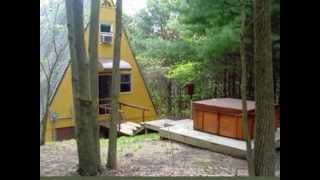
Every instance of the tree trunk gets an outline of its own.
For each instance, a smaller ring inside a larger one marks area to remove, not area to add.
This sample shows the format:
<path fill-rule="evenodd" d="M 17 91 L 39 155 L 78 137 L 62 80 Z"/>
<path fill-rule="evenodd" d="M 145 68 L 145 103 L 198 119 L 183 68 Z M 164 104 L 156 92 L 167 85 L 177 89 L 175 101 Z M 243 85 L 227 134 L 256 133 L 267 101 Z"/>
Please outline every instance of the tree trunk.
<path fill-rule="evenodd" d="M 256 0 L 254 3 L 254 17 L 255 19 L 254 24 L 255 46 L 255 89 L 256 101 L 255 120 L 256 124 L 255 131 L 255 144 L 254 149 L 255 175 L 260 176 L 275 176 L 275 145 L 274 138 L 275 134 L 274 119 L 274 100 L 272 66 L 272 53 L 271 30 L 271 4 L 270 0 Z"/>
<path fill-rule="evenodd" d="M 247 66 L 246 59 L 247 55 L 246 50 L 246 45 L 245 40 L 247 31 L 246 30 L 246 17 L 245 0 L 243 0 L 242 3 L 241 22 L 240 43 L 241 66 L 241 88 L 242 108 L 242 130 L 244 137 L 246 141 L 247 157 L 248 166 L 249 176 L 254 176 L 254 167 L 253 154 L 252 152 L 250 131 L 248 125 L 247 103 L 246 93 L 247 79 L 247 75 L 246 64 Z"/>
<path fill-rule="evenodd" d="M 172 94 L 171 96 L 172 92 L 172 82 L 169 78 L 168 82 L 167 91 L 167 116 L 171 117 L 172 113 L 172 96 L 171 98 Z"/>
<path fill-rule="evenodd" d="M 98 44 L 99 22 L 100 0 L 92 0 L 91 3 L 90 27 L 89 32 L 89 45 L 88 49 L 89 59 L 90 72 L 91 90 L 92 105 L 91 114 L 92 126 L 93 130 L 95 133 L 93 134 L 96 141 L 95 145 L 95 149 L 97 161 L 97 168 L 100 172 L 101 161 L 100 154 L 100 148 L 98 118 L 97 113 L 98 115 L 98 102 L 99 104 L 98 97 L 98 71 L 97 73 L 98 65 Z"/>
<path fill-rule="evenodd" d="M 45 109 L 45 113 L 43 117 L 42 116 L 41 127 L 42 125 L 41 130 L 41 134 L 40 145 L 44 145 L 46 140 L 46 133 L 48 120 L 49 116 L 50 97 L 51 83 L 50 85 L 51 80 L 51 76 L 52 75 L 48 76 L 46 80 L 47 82 L 46 96 Z M 54 132 L 54 129 L 53 130 Z"/>
<path fill-rule="evenodd" d="M 225 64 L 223 82 L 223 93 L 224 95 L 222 96 L 227 97 L 227 70 L 226 63 L 223 64 Z"/>
<path fill-rule="evenodd" d="M 50 86 L 47 85 L 46 102 L 45 108 L 45 112 L 42 118 L 41 123 L 41 134 L 40 145 L 44 145 L 46 141 L 46 137 L 47 125 L 48 121 L 49 109 L 49 99 L 51 98 L 48 98 L 50 89 L 49 90 Z M 48 82 L 47 84 L 49 84 Z"/>
<path fill-rule="evenodd" d="M 248 58 L 247 62 L 248 66 L 248 84 L 247 82 L 248 88 L 248 92 L 247 92 L 249 100 L 254 100 L 255 92 L 254 84 L 255 82 L 254 76 L 255 77 L 254 58 L 254 38 L 253 23 L 249 23 L 247 27 L 247 38 L 250 39 L 249 43 L 247 44 L 248 48 L 247 53 L 248 51 Z M 253 15 L 253 8 L 251 8 L 252 14 L 248 18 L 248 22 L 253 22 L 254 20 Z"/>
<path fill-rule="evenodd" d="M 182 100 L 182 89 L 180 85 L 178 85 L 178 118 L 181 119 L 183 115 L 182 114 L 183 103 Z"/>
<path fill-rule="evenodd" d="M 233 61 L 233 65 L 232 80 L 232 91 L 233 97 L 237 97 L 236 90 L 236 69 L 237 65 L 236 58 L 235 58 L 231 61 Z"/>
<path fill-rule="evenodd" d="M 277 100 L 277 82 L 276 75 L 275 71 L 273 71 L 273 82 L 274 88 L 273 86 L 274 94 L 274 101 L 276 104 Z M 275 64 L 273 61 L 273 70 L 275 69 L 275 65 L 274 64 Z"/>
<path fill-rule="evenodd" d="M 48 117 L 49 111 L 48 113 L 49 109 L 48 108 L 44 108 L 46 109 L 44 116 L 42 117 L 41 124 L 41 132 L 40 145 L 44 145 L 45 144 L 46 134 L 47 127 Z M 48 107 L 47 104 L 46 107 Z"/>
<path fill-rule="evenodd" d="M 92 113 L 92 104 L 91 89 L 89 65 L 89 61 L 87 57 L 85 46 L 84 38 L 83 15 L 83 0 L 66 0 L 67 25 L 68 29 L 68 35 L 71 59 L 72 77 L 73 103 L 74 108 L 75 126 L 79 162 L 78 173 L 83 176 L 94 176 L 98 174 L 98 162 L 96 149 L 97 145 L 96 146 L 97 141 L 95 138 L 96 131 L 93 127 Z"/>
<path fill-rule="evenodd" d="M 214 94 L 214 98 L 217 98 L 218 96 L 218 83 L 219 82 L 215 81 Z"/>
<path fill-rule="evenodd" d="M 176 120 L 178 117 L 178 97 L 177 99 L 178 95 L 178 91 L 177 82 L 175 81 L 173 81 L 174 88 L 172 89 L 174 89 L 173 93 L 174 105 L 174 119 Z"/>
<path fill-rule="evenodd" d="M 112 169 L 116 169 L 117 167 L 117 123 L 119 120 L 118 102 L 120 83 L 120 75 L 119 68 L 121 51 L 122 21 L 121 23 L 122 9 L 122 0 L 117 0 L 116 5 L 116 27 L 114 44 L 113 53 L 113 59 L 112 80 L 112 87 L 111 91 L 112 101 L 112 107 L 111 118 L 109 134 L 109 146 L 107 163 L 107 167 Z"/>

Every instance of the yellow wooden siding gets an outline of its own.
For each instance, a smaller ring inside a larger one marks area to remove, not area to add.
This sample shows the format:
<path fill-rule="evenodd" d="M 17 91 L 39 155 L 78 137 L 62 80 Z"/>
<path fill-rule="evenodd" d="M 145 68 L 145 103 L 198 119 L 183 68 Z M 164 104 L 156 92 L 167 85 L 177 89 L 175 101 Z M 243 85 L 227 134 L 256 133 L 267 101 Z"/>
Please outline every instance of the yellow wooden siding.
<path fill-rule="evenodd" d="M 131 104 L 142 106 L 151 110 L 145 113 L 145 120 L 152 120 L 157 118 L 157 116 L 151 100 L 149 96 L 141 74 L 139 72 L 138 65 L 135 60 L 124 33 L 122 33 L 121 46 L 121 59 L 127 61 L 132 66 L 131 75 L 131 92 L 127 93 L 120 93 L 119 101 Z M 50 111 L 58 113 L 58 119 L 54 126 L 56 128 L 70 127 L 74 126 L 74 122 L 72 118 L 73 105 L 72 93 L 71 70 L 71 66 L 69 66 L 64 76 L 50 107 Z M 100 15 L 100 22 L 112 23 L 112 32 L 115 32 L 114 26 L 115 16 L 115 8 L 101 8 Z M 142 114 L 141 110 L 135 109 L 128 107 L 124 107 L 123 119 L 135 122 L 142 122 Z M 99 58 L 105 58 L 112 59 L 113 55 L 113 50 L 112 45 L 99 44 Z M 52 127 L 52 122 L 48 121 L 48 127 L 46 137 L 46 141 L 52 141 L 53 128 Z M 99 116 L 99 120 L 105 120 L 108 118 L 105 116 Z M 88 32 L 85 36 L 86 42 L 88 39 Z M 121 73 L 127 73 L 127 71 Z"/>

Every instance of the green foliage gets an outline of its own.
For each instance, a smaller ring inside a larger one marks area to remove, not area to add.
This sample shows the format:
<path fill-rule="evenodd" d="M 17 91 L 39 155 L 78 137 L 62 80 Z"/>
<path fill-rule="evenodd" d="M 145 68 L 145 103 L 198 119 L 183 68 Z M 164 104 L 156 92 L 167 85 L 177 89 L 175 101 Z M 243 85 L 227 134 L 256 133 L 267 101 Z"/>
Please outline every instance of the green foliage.
<path fill-rule="evenodd" d="M 199 58 L 204 59 L 220 58 L 222 56 L 226 53 L 235 51 L 238 47 L 239 41 L 239 34 L 238 29 L 235 28 L 233 24 L 228 24 L 218 28 L 207 30 L 207 36 L 203 37 L 199 40 L 199 45 L 197 48 L 197 50 Z"/>
<path fill-rule="evenodd" d="M 193 76 L 197 73 L 196 71 L 196 67 L 194 66 L 198 65 L 196 63 L 188 62 L 189 63 L 181 64 L 177 65 L 172 67 L 168 72 L 166 75 L 166 77 L 171 79 L 175 79 L 179 84 L 184 85 L 187 83 L 194 81 L 195 76 Z"/>
<path fill-rule="evenodd" d="M 193 81 L 195 85 L 195 93 L 192 99 L 200 99 L 225 96 L 237 97 L 238 88 L 240 85 L 240 68 L 239 48 L 240 40 L 240 23 L 241 1 L 233 0 L 148 0 L 147 7 L 128 21 L 130 42 L 137 56 L 137 59 L 142 68 L 147 81 L 147 85 L 150 90 L 153 99 L 160 114 L 166 113 L 166 111 L 170 98 L 172 102 L 173 111 L 181 111 L 176 109 L 180 101 L 186 102 L 189 100 L 185 93 L 171 93 L 174 91 L 180 91 L 187 82 Z M 275 50 L 279 51 L 280 45 L 280 17 L 279 0 L 272 0 L 272 28 L 274 41 L 279 43 L 275 44 Z M 246 3 L 248 18 L 252 15 L 252 0 L 247 0 Z M 167 88 L 170 82 L 175 82 L 174 86 L 176 90 L 171 90 Z M 279 53 L 275 53 L 276 62 L 280 59 Z M 248 37 L 248 43 L 252 45 L 252 37 Z M 181 113 L 190 107 L 184 106 Z M 275 68 L 278 72 L 279 66 L 275 63 Z M 252 20 L 251 18 L 247 24 L 252 25 Z M 168 97 L 168 93 L 172 94 Z"/>

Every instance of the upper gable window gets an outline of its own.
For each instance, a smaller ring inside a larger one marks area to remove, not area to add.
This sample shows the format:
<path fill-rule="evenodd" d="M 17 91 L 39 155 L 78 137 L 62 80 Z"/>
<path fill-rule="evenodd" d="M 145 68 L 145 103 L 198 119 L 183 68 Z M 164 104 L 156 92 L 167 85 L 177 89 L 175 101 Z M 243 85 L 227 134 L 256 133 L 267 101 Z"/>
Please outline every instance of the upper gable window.
<path fill-rule="evenodd" d="M 100 33 L 111 33 L 112 32 L 111 29 L 111 25 L 109 24 L 100 24 Z"/>
<path fill-rule="evenodd" d="M 111 3 L 107 0 L 102 0 L 101 3 L 101 7 L 111 7 Z"/>
<path fill-rule="evenodd" d="M 100 43 L 106 44 L 110 44 L 108 45 L 112 44 L 112 28 L 111 24 L 103 23 L 104 24 L 100 24 Z"/>

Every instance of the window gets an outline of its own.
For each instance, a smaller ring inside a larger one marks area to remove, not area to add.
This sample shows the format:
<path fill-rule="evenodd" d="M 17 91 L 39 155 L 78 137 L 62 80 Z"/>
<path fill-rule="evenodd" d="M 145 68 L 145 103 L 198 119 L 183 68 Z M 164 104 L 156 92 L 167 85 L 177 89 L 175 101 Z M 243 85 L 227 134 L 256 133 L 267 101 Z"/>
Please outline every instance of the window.
<path fill-rule="evenodd" d="M 100 42 L 106 44 L 111 44 L 112 42 L 112 28 L 111 24 L 100 24 Z"/>
<path fill-rule="evenodd" d="M 100 33 L 111 33 L 111 25 L 109 24 L 100 24 Z"/>
<path fill-rule="evenodd" d="M 101 5 L 101 7 L 111 7 L 111 3 L 109 2 L 107 1 L 109 0 L 102 0 Z"/>
<path fill-rule="evenodd" d="M 99 79 L 98 83 L 99 89 L 99 114 L 110 114 L 111 102 L 111 93 L 110 89 L 111 87 L 112 76 L 110 75 L 99 75 Z"/>
<path fill-rule="evenodd" d="M 122 74 L 121 77 L 120 88 L 120 92 L 130 92 L 131 90 L 131 75 L 129 74 Z"/>

